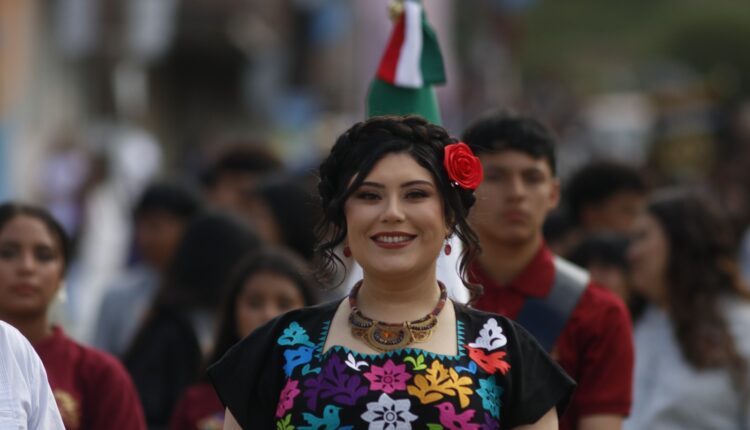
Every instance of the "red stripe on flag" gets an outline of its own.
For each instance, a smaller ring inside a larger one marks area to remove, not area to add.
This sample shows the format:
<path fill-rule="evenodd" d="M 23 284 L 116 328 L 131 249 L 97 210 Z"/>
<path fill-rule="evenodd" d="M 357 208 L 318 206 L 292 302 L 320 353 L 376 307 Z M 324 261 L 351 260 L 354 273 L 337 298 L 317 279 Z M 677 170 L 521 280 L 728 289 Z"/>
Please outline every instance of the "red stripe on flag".
<path fill-rule="evenodd" d="M 391 84 L 395 83 L 396 70 L 405 35 L 405 15 L 401 14 L 396 24 L 392 33 L 386 50 L 380 64 L 377 74 L 378 78 Z"/>

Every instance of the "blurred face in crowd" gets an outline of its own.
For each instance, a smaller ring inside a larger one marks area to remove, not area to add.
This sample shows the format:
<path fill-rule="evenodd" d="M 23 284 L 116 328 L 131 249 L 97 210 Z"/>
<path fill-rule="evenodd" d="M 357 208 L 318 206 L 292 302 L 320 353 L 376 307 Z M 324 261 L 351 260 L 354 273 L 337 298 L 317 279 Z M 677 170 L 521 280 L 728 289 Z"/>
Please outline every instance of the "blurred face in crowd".
<path fill-rule="evenodd" d="M 144 261 L 158 270 L 164 271 L 169 264 L 182 236 L 186 223 L 184 220 L 166 211 L 154 210 L 139 215 L 136 221 L 135 228 L 136 242 Z"/>
<path fill-rule="evenodd" d="M 237 213 L 242 214 L 246 195 L 253 190 L 257 183 L 259 176 L 255 174 L 244 172 L 225 172 L 220 174 L 216 181 L 208 191 L 208 197 L 211 203 L 219 208 Z"/>
<path fill-rule="evenodd" d="M 599 204 L 584 208 L 582 215 L 582 221 L 585 228 L 590 231 L 609 231 L 623 234 L 627 234 L 632 231 L 636 218 L 643 209 L 645 205 L 646 198 L 643 194 L 631 191 L 623 191 L 613 195 Z"/>
<path fill-rule="evenodd" d="M 276 273 L 268 272 L 259 272 L 247 279 L 242 290 L 239 295 L 236 304 L 237 328 L 239 337 L 245 337 L 258 327 L 275 317 L 287 311 L 303 307 L 305 304 L 303 295 L 292 279 Z"/>
<path fill-rule="evenodd" d="M 0 317 L 12 318 L 43 317 L 61 285 L 64 271 L 64 259 L 60 243 L 55 236 L 42 221 L 30 216 L 18 215 L 0 229 Z"/>
<path fill-rule="evenodd" d="M 536 159 L 525 153 L 514 150 L 505 150 L 495 153 L 486 153 L 479 156 L 485 172 L 484 180 L 476 191 L 476 203 L 468 217 L 472 226 L 480 237 L 480 241 L 508 245 L 518 245 L 541 239 L 541 228 L 547 213 L 557 206 L 559 199 L 559 181 L 555 178 L 547 161 L 543 158 Z"/>
<path fill-rule="evenodd" d="M 362 267 L 365 273 L 382 279 L 419 274 L 427 270 L 435 270 L 436 259 L 448 234 L 441 195 L 430 172 L 418 164 L 411 155 L 404 153 L 387 154 L 377 163 L 361 185 L 347 200 L 345 207 L 347 230 L 346 242 L 354 258 Z"/>
<path fill-rule="evenodd" d="M 663 229 L 656 218 L 646 212 L 642 212 L 637 218 L 634 227 L 634 232 L 628 252 L 628 256 L 631 266 L 631 279 L 634 290 L 640 293 L 650 300 L 657 304 L 664 303 L 666 299 L 667 268 L 669 256 L 669 248 L 668 241 Z"/>
<path fill-rule="evenodd" d="M 282 244 L 282 237 L 279 226 L 270 207 L 263 199 L 260 195 L 254 193 L 245 197 L 243 207 L 243 215 L 255 229 L 261 237 L 265 243 L 274 244 Z"/>

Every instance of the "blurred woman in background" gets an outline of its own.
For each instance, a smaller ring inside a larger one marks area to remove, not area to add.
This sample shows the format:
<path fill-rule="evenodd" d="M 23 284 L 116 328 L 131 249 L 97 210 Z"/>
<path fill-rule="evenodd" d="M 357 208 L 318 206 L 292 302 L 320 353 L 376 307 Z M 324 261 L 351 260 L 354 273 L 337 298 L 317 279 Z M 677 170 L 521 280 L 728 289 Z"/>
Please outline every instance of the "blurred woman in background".
<path fill-rule="evenodd" d="M 227 297 L 224 303 L 215 345 L 207 364 L 211 364 L 219 360 L 229 348 L 263 324 L 286 311 L 316 304 L 312 279 L 305 263 L 292 253 L 281 249 L 265 249 L 245 260 L 238 268 L 229 286 Z M 222 429 L 224 420 L 224 407 L 204 374 L 201 382 L 188 388 L 176 408 L 170 424 L 170 430 L 191 430 Z"/>
<path fill-rule="evenodd" d="M 64 282 L 63 277 L 69 262 L 69 241 L 61 225 L 46 211 L 37 207 L 14 203 L 0 204 L 0 318 L 17 328 L 32 344 L 44 364 L 55 399 L 67 430 L 104 429 L 145 429 L 143 412 L 132 382 L 120 363 L 108 354 L 79 344 L 68 338 L 60 327 L 51 324 L 48 317 L 49 310 Z"/>
<path fill-rule="evenodd" d="M 320 211 L 310 192 L 305 187 L 304 178 L 297 178 L 286 175 L 277 175 L 263 180 L 245 196 L 245 214 L 263 238 L 266 243 L 284 246 L 296 253 L 307 261 L 312 261 L 314 252 L 315 240 L 314 229 L 320 218 Z"/>
<path fill-rule="evenodd" d="M 244 223 L 228 215 L 217 213 L 206 213 L 197 217 L 187 226 L 163 283 L 149 312 L 124 359 L 125 364 L 131 375 L 142 400 L 149 428 L 166 428 L 176 403 L 185 388 L 196 381 L 206 353 L 210 349 L 221 298 L 230 275 L 240 261 L 260 247 L 260 241 L 256 234 Z"/>
<path fill-rule="evenodd" d="M 635 235 L 629 249 L 633 288 L 650 303 L 635 324 L 636 361 L 633 408 L 624 428 L 631 430 L 749 429 L 750 425 L 748 414 L 748 362 L 750 358 L 750 300 L 742 287 L 736 260 L 736 247 L 729 226 L 710 206 L 694 196 L 675 193 L 652 200 L 637 222 Z"/>

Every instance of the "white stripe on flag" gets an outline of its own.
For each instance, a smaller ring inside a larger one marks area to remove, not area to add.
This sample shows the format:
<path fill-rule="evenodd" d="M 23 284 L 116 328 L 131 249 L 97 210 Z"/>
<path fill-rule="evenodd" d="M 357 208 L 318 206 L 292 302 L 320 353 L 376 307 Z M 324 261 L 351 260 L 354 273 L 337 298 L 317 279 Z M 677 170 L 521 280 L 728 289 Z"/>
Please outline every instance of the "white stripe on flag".
<path fill-rule="evenodd" d="M 421 68 L 421 60 L 423 40 L 422 27 L 422 7 L 419 3 L 412 1 L 406 1 L 404 5 L 405 27 L 404 41 L 401 48 L 395 75 L 395 85 L 398 86 L 412 88 L 420 88 L 423 84 L 423 78 Z"/>

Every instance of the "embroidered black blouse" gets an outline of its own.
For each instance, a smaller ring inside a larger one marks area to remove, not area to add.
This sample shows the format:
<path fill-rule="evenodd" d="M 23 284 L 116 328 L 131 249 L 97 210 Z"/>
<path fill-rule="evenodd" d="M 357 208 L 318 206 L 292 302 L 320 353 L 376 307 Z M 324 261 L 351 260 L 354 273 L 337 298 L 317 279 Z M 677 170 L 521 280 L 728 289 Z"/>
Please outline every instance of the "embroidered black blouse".
<path fill-rule="evenodd" d="M 455 429 L 468 430 L 511 429 L 517 426 L 534 423 L 554 406 L 561 412 L 576 385 L 523 328 L 506 318 L 455 304 L 458 345 L 457 355 L 441 355 L 414 348 L 406 348 L 379 354 L 363 354 L 336 345 L 323 352 L 330 324 L 340 301 L 287 313 L 271 321 L 234 346 L 221 360 L 209 369 L 209 375 L 220 398 L 244 429 L 311 430 L 356 429 L 400 430 L 415 429 Z"/>

